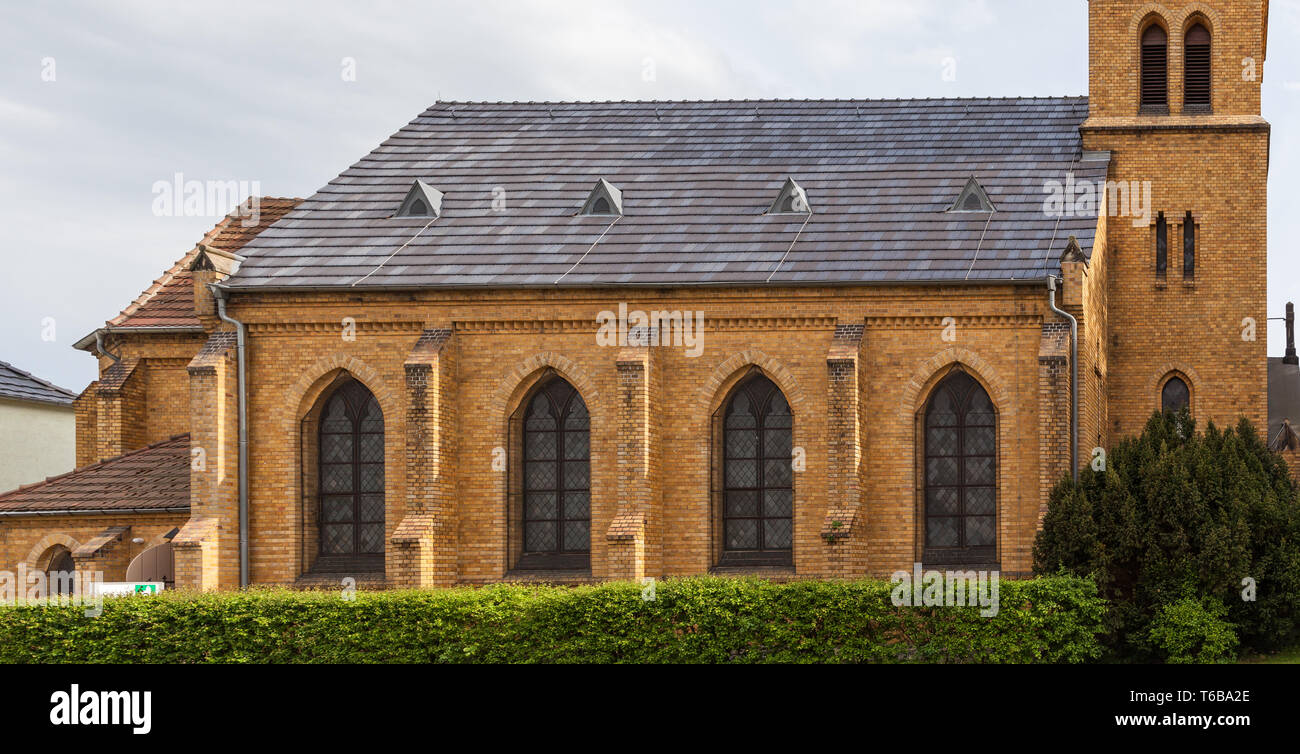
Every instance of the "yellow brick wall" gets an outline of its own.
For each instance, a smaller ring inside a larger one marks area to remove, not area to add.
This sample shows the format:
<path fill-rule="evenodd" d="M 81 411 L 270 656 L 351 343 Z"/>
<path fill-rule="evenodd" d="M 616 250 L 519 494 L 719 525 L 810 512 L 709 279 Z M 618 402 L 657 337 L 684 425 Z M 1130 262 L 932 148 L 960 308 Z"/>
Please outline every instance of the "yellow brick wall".
<path fill-rule="evenodd" d="M 126 563 L 145 549 L 162 542 L 162 536 L 185 523 L 185 514 L 161 514 L 122 514 L 51 517 L 47 516 L 7 516 L 0 520 L 0 568 L 13 571 L 20 562 L 32 569 L 47 567 L 50 548 L 61 545 L 72 551 L 113 526 L 130 526 L 131 530 L 114 548 L 121 551 L 119 560 Z M 124 580 L 125 566 L 120 569 L 104 573 L 105 580 Z M 144 538 L 144 544 L 136 544 L 130 540 Z"/>
<path fill-rule="evenodd" d="M 1150 182 L 1152 199 L 1150 223 L 1135 227 L 1131 217 L 1108 217 L 1106 264 L 1093 268 L 1108 277 L 1109 405 L 1110 441 L 1139 432 L 1151 412 L 1158 409 L 1161 377 L 1175 370 L 1189 377 L 1193 411 L 1202 426 L 1211 419 L 1222 427 L 1245 414 L 1261 429 L 1266 426 L 1266 198 L 1269 138 L 1268 125 L 1260 119 L 1259 86 L 1263 70 L 1263 12 L 1259 1 L 1172 3 L 1162 6 L 1116 0 L 1095 0 L 1090 5 L 1091 58 L 1090 117 L 1082 128 L 1085 149 L 1111 151 L 1110 180 Z M 1204 18 L 1212 29 L 1214 115 L 1181 116 L 1181 31 L 1170 36 L 1171 117 L 1133 117 L 1136 112 L 1136 29 L 1149 13 L 1159 13 L 1174 30 L 1185 28 L 1188 18 Z M 1191 210 L 1198 223 L 1195 280 L 1183 280 L 1182 218 Z M 1154 222 L 1161 210 L 1169 221 L 1167 278 L 1156 280 Z M 1242 80 L 1242 57 L 1255 58 L 1257 80 Z"/>
<path fill-rule="evenodd" d="M 654 424 L 662 449 L 655 463 L 661 488 L 662 564 L 655 575 L 701 573 L 714 565 L 710 482 L 710 420 L 735 378 L 756 363 L 782 387 L 795 413 L 794 443 L 806 453 L 806 470 L 796 475 L 795 562 L 799 575 L 828 575 L 827 544 L 819 537 L 826 509 L 827 356 L 837 321 L 865 324 L 859 380 L 864 417 L 861 463 L 867 562 L 855 564 L 860 572 L 884 573 L 911 565 L 919 550 L 915 420 L 934 380 L 956 361 L 973 367 L 1000 409 L 1000 541 L 1004 570 L 1027 571 L 1040 497 L 1037 353 L 1047 304 L 1045 287 L 917 287 L 900 288 L 680 291 L 616 294 L 515 292 L 370 295 L 363 301 L 343 303 L 337 297 L 300 295 L 259 296 L 239 301 L 238 315 L 250 325 L 252 556 L 253 581 L 289 582 L 300 573 L 311 532 L 301 525 L 306 505 L 300 460 L 300 423 L 327 382 L 343 367 L 370 387 L 385 408 L 389 531 L 401 523 L 406 495 L 404 362 L 425 327 L 448 327 L 454 331 L 457 432 L 457 578 L 468 582 L 501 579 L 509 567 L 505 473 L 492 470 L 493 449 L 507 446 L 507 421 L 536 373 L 549 366 L 568 376 L 583 395 L 592 417 L 592 568 L 594 578 L 607 576 L 607 531 L 618 509 L 619 349 L 596 344 L 596 313 L 626 302 L 629 309 L 703 311 L 706 318 L 703 355 L 691 359 L 682 348 L 653 348 L 656 370 Z M 346 316 L 358 322 L 355 341 L 343 338 Z M 945 317 L 955 317 L 954 341 L 944 340 Z"/>

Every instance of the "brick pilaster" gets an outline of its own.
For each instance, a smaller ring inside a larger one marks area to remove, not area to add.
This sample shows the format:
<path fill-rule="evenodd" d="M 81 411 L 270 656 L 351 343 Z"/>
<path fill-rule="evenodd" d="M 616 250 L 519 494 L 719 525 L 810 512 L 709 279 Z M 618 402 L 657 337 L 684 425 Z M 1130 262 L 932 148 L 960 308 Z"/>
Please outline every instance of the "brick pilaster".
<path fill-rule="evenodd" d="M 826 559 L 827 576 L 849 578 L 865 572 L 865 525 L 857 522 L 862 515 L 861 489 L 862 422 L 858 380 L 859 351 L 864 331 L 864 323 L 842 324 L 836 326 L 835 334 L 827 354 L 827 510 L 820 535 L 827 548 Z"/>
<path fill-rule="evenodd" d="M 607 532 L 607 578 L 637 580 L 661 571 L 661 545 L 659 534 L 662 516 L 658 475 L 658 424 L 654 409 L 658 384 L 656 362 L 651 348 L 634 346 L 620 350 L 616 365 L 618 376 L 617 491 L 618 511 Z"/>
<path fill-rule="evenodd" d="M 390 583 L 409 588 L 452 585 L 457 578 L 455 484 L 456 458 L 456 384 L 452 329 L 425 329 L 404 364 L 407 413 L 406 471 L 407 481 L 407 515 L 394 531 L 388 553 L 387 571 Z"/>
<path fill-rule="evenodd" d="M 207 590 L 239 587 L 238 444 L 238 402 L 236 337 L 234 332 L 215 332 L 188 366 L 190 389 L 192 462 L 190 472 L 191 517 L 173 541 L 177 587 Z"/>
<path fill-rule="evenodd" d="M 1070 409 L 1069 325 L 1064 322 L 1047 322 L 1042 325 L 1039 353 L 1039 443 L 1040 487 L 1038 521 L 1040 526 L 1051 490 L 1064 474 L 1069 473 L 1070 453 L 1069 439 Z"/>

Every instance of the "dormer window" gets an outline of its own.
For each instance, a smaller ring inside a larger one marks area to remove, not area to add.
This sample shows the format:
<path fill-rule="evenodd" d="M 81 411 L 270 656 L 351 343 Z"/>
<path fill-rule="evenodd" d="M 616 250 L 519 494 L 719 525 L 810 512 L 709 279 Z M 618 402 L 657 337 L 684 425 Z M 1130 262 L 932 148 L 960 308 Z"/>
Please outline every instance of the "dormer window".
<path fill-rule="evenodd" d="M 947 208 L 946 212 L 968 213 L 983 213 L 996 211 L 985 190 L 975 177 L 971 177 L 955 201 Z"/>
<path fill-rule="evenodd" d="M 1168 36 L 1163 27 L 1153 22 L 1143 33 L 1141 39 L 1141 56 L 1140 111 L 1145 114 L 1168 114 L 1167 43 Z"/>
<path fill-rule="evenodd" d="M 810 205 L 805 190 L 791 178 L 787 178 L 781 190 L 767 211 L 768 214 L 807 214 L 811 213 Z"/>
<path fill-rule="evenodd" d="M 415 217 L 438 218 L 441 213 L 443 193 L 421 180 L 416 180 L 412 185 L 403 201 L 393 217 Z"/>
<path fill-rule="evenodd" d="M 583 215 L 606 216 L 619 216 L 623 214 L 622 191 L 603 178 L 598 180 L 579 214 Z"/>

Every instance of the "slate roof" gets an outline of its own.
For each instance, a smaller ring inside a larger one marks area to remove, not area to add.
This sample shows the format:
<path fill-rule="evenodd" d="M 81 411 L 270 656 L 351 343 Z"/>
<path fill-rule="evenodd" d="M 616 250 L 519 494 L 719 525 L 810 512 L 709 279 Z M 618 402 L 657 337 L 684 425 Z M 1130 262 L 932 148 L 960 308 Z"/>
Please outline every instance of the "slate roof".
<path fill-rule="evenodd" d="M 202 328 L 194 308 L 193 285 L 189 266 L 200 251 L 197 245 L 173 264 L 169 269 L 117 316 L 107 322 L 112 329 L 133 328 L 168 328 L 181 327 Z M 302 200 L 295 198 L 259 197 L 256 216 L 250 211 L 250 200 L 245 201 L 207 232 L 199 243 L 233 253 L 240 250 L 253 238 L 283 216 Z M 247 217 L 251 223 L 246 227 L 243 220 Z"/>
<path fill-rule="evenodd" d="M 0 361 L 0 398 L 70 406 L 77 394 L 41 379 L 6 362 Z"/>
<path fill-rule="evenodd" d="M 246 245 L 247 260 L 225 284 L 228 288 L 680 285 L 865 283 L 1042 279 L 1054 266 L 1071 234 L 1089 256 L 1097 221 L 1091 216 L 1058 218 L 1043 211 L 1045 181 L 1063 180 L 1072 167 L 1077 179 L 1104 180 L 1109 157 L 1082 162 L 1080 125 L 1088 113 L 1087 97 L 987 99 L 514 103 L 437 103 Z M 391 217 L 417 178 L 445 193 L 440 218 Z M 616 220 L 576 215 L 601 177 L 622 190 L 625 214 Z M 765 214 L 788 177 L 804 186 L 814 214 Z M 987 190 L 997 213 L 945 213 L 973 175 Z"/>
<path fill-rule="evenodd" d="M 180 510 L 189 508 L 190 439 L 188 434 L 175 436 L 167 440 L 57 476 L 0 495 L 0 514 L 142 510 Z"/>

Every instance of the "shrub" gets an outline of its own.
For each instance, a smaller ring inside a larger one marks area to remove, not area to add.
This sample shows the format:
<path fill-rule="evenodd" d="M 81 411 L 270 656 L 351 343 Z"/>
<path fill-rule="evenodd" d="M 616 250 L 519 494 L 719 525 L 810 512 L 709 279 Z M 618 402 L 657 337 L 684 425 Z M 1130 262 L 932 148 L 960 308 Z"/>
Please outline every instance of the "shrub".
<path fill-rule="evenodd" d="M 1093 576 L 1108 604 L 1104 642 L 1117 659 L 1148 661 L 1160 659 L 1166 651 L 1151 643 L 1153 623 L 1162 610 L 1192 593 L 1218 604 L 1239 633 L 1242 645 L 1261 652 L 1292 644 L 1300 637 L 1300 513 L 1296 486 L 1280 456 L 1268 450 L 1250 423 L 1243 418 L 1235 429 L 1220 431 L 1211 423 L 1202 435 L 1184 410 L 1180 416 L 1153 414 L 1140 437 L 1126 439 L 1110 451 L 1104 471 L 1082 470 L 1077 486 L 1068 476 L 1055 487 L 1033 552 L 1036 574 L 1063 573 Z M 1256 586 L 1255 601 L 1243 600 L 1243 579 L 1251 578 Z"/>
<path fill-rule="evenodd" d="M 1238 639 L 1233 626 L 1223 619 L 1226 609 L 1221 602 L 1185 597 L 1177 601 L 1163 606 L 1152 622 L 1149 637 L 1151 644 L 1164 655 L 1164 659 L 1170 663 L 1229 663 L 1235 661 Z"/>
<path fill-rule="evenodd" d="M 1001 583 L 998 615 L 981 618 L 978 607 L 895 607 L 890 600 L 891 584 L 882 581 L 769 583 L 761 580 L 707 578 L 671 579 L 656 585 L 654 601 L 644 601 L 640 585 L 625 582 L 575 588 L 508 585 L 431 591 L 361 592 L 350 602 L 337 594 L 265 590 L 211 594 L 173 593 L 149 597 L 108 599 L 100 617 L 85 617 L 83 607 L 0 606 L 0 662 L 226 663 L 399 662 L 434 663 L 695 663 L 1087 662 L 1101 655 L 1098 633 L 1105 608 L 1091 580 L 1065 577 Z"/>

